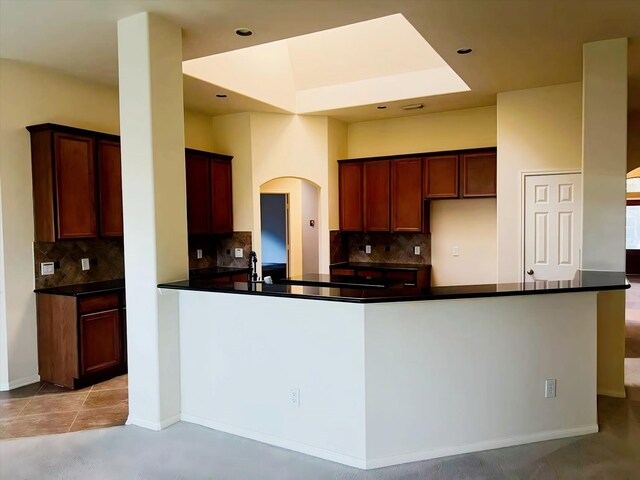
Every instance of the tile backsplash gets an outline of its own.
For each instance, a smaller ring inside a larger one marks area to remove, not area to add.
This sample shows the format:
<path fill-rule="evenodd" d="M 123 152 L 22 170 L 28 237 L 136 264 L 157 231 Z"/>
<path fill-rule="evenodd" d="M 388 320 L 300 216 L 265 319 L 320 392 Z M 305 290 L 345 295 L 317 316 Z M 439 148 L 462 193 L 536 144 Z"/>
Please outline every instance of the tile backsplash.
<path fill-rule="evenodd" d="M 122 238 L 109 239 L 64 240 L 56 242 L 34 242 L 35 288 L 44 288 L 100 281 L 104 281 L 124 278 L 124 251 Z M 54 275 L 42 276 L 40 266 L 41 262 L 59 262 L 59 268 L 55 268 Z M 92 264 L 90 270 L 85 271 L 81 269 L 81 258 L 89 258 Z"/>
<path fill-rule="evenodd" d="M 390 263 L 431 264 L 431 254 L 430 235 L 421 233 L 350 233 L 331 232 L 330 238 L 331 258 L 331 263 L 337 263 L 342 261 L 361 262 Z M 414 246 L 420 246 L 420 255 L 414 255 Z M 371 245 L 371 253 L 367 254 L 365 250 L 365 245 Z"/>
<path fill-rule="evenodd" d="M 232 234 L 221 236 L 189 236 L 189 269 L 207 268 L 217 266 L 226 267 L 246 267 L 248 263 L 249 254 L 252 248 L 252 236 L 251 232 L 233 232 Z M 235 248 L 243 248 L 243 257 L 239 259 L 235 258 L 234 254 Z M 202 250 L 203 257 L 197 260 L 197 252 L 198 248 Z"/>

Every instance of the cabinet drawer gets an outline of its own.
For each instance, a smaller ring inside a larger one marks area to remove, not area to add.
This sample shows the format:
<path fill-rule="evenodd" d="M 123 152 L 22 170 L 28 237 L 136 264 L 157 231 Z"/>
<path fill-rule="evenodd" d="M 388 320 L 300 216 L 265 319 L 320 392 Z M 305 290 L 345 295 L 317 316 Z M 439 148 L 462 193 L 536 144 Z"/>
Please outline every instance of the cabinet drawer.
<path fill-rule="evenodd" d="M 416 273 L 408 271 L 389 271 L 386 275 L 387 278 L 397 280 L 401 280 L 406 283 L 410 283 L 415 284 L 416 282 Z"/>
<path fill-rule="evenodd" d="M 111 294 L 82 297 L 79 301 L 78 309 L 81 314 L 86 313 L 119 308 L 119 293 L 113 293 Z"/>
<path fill-rule="evenodd" d="M 346 276 L 353 276 L 355 275 L 355 271 L 354 269 L 342 268 L 335 268 L 331 269 L 331 275 Z"/>
<path fill-rule="evenodd" d="M 382 271 L 372 270 L 358 270 L 357 272 L 357 276 L 361 277 L 372 278 L 381 278 L 383 275 Z"/>

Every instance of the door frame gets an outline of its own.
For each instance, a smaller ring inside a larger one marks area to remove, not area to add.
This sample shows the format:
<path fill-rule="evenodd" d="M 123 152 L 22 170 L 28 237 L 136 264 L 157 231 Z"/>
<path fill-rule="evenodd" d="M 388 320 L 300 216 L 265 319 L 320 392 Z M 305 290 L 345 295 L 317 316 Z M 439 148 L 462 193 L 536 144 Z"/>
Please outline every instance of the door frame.
<path fill-rule="evenodd" d="M 526 238 L 525 234 L 526 212 L 526 178 L 530 176 L 564 175 L 573 174 L 578 174 L 582 175 L 582 169 L 559 169 L 555 170 L 520 170 L 520 227 L 519 236 L 520 234 L 519 257 L 518 263 L 519 267 L 519 277 L 522 282 L 526 282 L 525 269 L 525 246 Z M 580 249 L 579 268 L 581 268 L 582 254 L 582 247 Z M 582 246 L 582 237 L 579 242 Z M 582 205 L 582 196 L 580 200 Z"/>

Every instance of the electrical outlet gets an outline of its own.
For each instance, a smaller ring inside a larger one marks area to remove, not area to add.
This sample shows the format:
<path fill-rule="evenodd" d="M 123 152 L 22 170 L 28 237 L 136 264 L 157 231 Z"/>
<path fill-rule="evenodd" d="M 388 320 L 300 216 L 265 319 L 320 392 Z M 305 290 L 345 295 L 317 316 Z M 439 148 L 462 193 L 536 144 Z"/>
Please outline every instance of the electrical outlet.
<path fill-rule="evenodd" d="M 458 257 L 460 253 L 459 252 L 459 247 L 457 246 L 453 246 L 453 248 L 452 255 Z"/>
<path fill-rule="evenodd" d="M 241 248 L 235 248 L 235 258 L 243 258 L 243 249 Z"/>
<path fill-rule="evenodd" d="M 417 245 L 415 247 L 414 245 L 413 251 L 414 249 L 414 254 L 416 255 L 420 255 L 421 251 L 421 247 Z"/>
<path fill-rule="evenodd" d="M 55 272 L 55 267 L 54 262 L 44 262 L 42 263 L 41 264 L 41 275 L 44 276 L 49 275 L 53 275 Z"/>
<path fill-rule="evenodd" d="M 371 252 L 371 245 L 365 245 L 365 252 L 366 254 L 370 254 Z"/>
<path fill-rule="evenodd" d="M 547 379 L 545 382 L 545 398 L 552 398 L 556 397 L 556 379 Z"/>
<path fill-rule="evenodd" d="M 197 249 L 196 251 L 196 255 L 197 259 L 202 259 L 203 255 L 203 253 L 202 249 Z"/>
<path fill-rule="evenodd" d="M 86 271 L 90 269 L 90 263 L 89 258 L 82 258 L 81 261 L 81 267 L 83 271 Z"/>
<path fill-rule="evenodd" d="M 290 400 L 291 404 L 295 406 L 300 407 L 300 389 L 291 389 L 290 392 Z"/>

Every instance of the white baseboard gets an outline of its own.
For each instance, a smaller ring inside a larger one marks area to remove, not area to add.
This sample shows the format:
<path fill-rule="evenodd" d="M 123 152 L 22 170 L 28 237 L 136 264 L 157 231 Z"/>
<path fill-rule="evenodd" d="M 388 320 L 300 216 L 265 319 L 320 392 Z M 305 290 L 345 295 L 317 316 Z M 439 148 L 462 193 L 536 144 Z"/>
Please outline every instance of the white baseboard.
<path fill-rule="evenodd" d="M 598 389 L 597 394 L 599 395 L 612 397 L 619 398 L 626 398 L 626 392 L 624 388 L 620 390 L 616 389 Z"/>
<path fill-rule="evenodd" d="M 342 464 L 362 469 L 366 469 L 366 463 L 365 459 L 350 456 L 278 437 L 246 429 L 228 425 L 207 419 L 187 414 L 181 414 L 181 420 L 183 421 L 196 424 L 227 433 L 251 439 L 286 449 L 309 455 Z"/>
<path fill-rule="evenodd" d="M 413 453 L 367 460 L 365 469 L 378 468 L 448 456 L 507 447 L 563 438 L 590 434 L 598 432 L 598 424 L 568 429 L 546 431 L 506 438 L 487 441 L 447 448 L 428 450 Z"/>
<path fill-rule="evenodd" d="M 11 381 L 7 383 L 7 382 L 0 383 L 0 391 L 5 391 L 12 390 L 18 388 L 35 383 L 40 381 L 40 375 L 33 375 L 31 376 L 22 378 Z"/>
<path fill-rule="evenodd" d="M 127 425 L 133 425 L 141 427 L 147 429 L 155 431 L 160 431 L 180 421 L 180 415 L 176 415 L 167 419 L 165 419 L 159 422 L 155 422 L 130 416 L 128 418 L 126 422 Z"/>
<path fill-rule="evenodd" d="M 393 456 L 370 459 L 363 459 L 346 455 L 258 432 L 224 424 L 192 415 L 182 414 L 180 420 L 200 425 L 230 434 L 236 435 L 327 460 L 362 469 L 372 469 L 436 458 L 525 444 L 556 439 L 590 434 L 598 432 L 598 424 L 574 428 L 541 432 L 459 446 L 428 450 Z"/>

